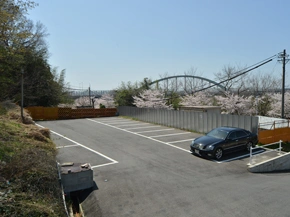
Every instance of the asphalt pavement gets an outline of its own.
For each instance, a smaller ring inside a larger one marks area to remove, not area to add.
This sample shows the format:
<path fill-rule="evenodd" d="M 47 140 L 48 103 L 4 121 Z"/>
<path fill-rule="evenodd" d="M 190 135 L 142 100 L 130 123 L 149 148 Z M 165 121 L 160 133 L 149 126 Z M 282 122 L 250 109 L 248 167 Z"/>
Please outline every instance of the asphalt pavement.
<path fill-rule="evenodd" d="M 250 216 L 257 217 L 290 216 L 289 198 L 290 192 L 290 173 L 278 173 L 254 174 L 247 171 L 247 165 L 249 161 L 249 155 L 245 152 L 234 153 L 219 161 L 205 159 L 192 155 L 189 150 L 190 140 L 202 135 L 199 134 L 118 117 L 81 119 L 36 122 L 41 126 L 49 128 L 52 133 L 52 137 L 58 148 L 58 154 L 57 158 L 60 163 L 71 162 L 90 163 L 94 171 L 94 179 L 98 188 L 95 192 L 97 199 L 96 204 L 89 205 L 98 207 L 99 211 L 95 216 L 112 217 L 146 217 L 150 216 L 159 217 L 181 217 L 198 216 L 217 217 Z"/>

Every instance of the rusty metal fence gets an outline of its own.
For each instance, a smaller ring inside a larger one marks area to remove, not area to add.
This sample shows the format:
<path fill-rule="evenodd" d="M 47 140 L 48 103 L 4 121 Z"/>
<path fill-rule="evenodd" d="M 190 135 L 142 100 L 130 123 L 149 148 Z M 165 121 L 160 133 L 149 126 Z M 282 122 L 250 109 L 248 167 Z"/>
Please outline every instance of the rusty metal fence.
<path fill-rule="evenodd" d="M 47 107 L 25 107 L 26 111 L 30 114 L 34 121 L 35 120 L 51 120 L 70 119 L 87 118 L 104 117 L 108 117 L 115 116 L 117 112 L 117 108 L 104 108 L 100 109 L 86 108 L 81 108 L 75 109 L 69 108 Z"/>
<path fill-rule="evenodd" d="M 258 135 L 259 139 L 259 142 L 263 144 L 267 144 L 279 141 L 280 140 L 285 141 L 283 142 L 290 141 L 290 121 L 288 120 L 283 120 L 281 121 L 277 121 L 266 123 L 260 124 L 259 127 L 259 131 Z"/>

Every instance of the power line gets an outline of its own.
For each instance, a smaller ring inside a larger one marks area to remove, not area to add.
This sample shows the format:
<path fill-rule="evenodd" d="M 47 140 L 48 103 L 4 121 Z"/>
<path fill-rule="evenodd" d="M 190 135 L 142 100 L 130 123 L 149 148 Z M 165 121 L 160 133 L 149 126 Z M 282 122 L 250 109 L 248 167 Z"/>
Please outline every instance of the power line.
<path fill-rule="evenodd" d="M 193 91 L 193 93 L 194 93 L 202 91 L 218 85 L 231 80 L 255 69 L 273 60 L 273 58 L 277 56 L 278 55 L 280 54 L 276 54 L 257 63 L 245 68 L 246 69 L 243 69 L 237 72 L 238 74 L 228 79 L 222 81 L 216 84 L 211 85 L 205 88 L 199 89 L 201 90 Z"/>

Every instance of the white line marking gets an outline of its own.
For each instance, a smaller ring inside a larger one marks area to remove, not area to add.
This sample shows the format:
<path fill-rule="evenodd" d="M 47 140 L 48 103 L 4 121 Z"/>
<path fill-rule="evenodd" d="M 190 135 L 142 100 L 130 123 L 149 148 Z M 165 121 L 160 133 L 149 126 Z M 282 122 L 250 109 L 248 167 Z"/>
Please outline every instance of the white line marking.
<path fill-rule="evenodd" d="M 131 126 L 144 125 L 148 125 L 150 123 L 139 123 L 141 124 L 136 124 L 124 125 L 120 125 L 117 127 L 122 127 Z"/>
<path fill-rule="evenodd" d="M 126 132 L 136 135 L 137 135 L 144 138 L 150 139 L 150 140 L 158 142 L 174 148 L 184 151 L 188 153 L 192 153 L 189 150 L 181 148 L 177 146 L 172 145 L 168 143 L 164 142 L 161 141 L 150 137 L 144 136 L 144 135 L 129 131 L 125 129 L 119 128 L 115 126 L 110 125 L 102 123 L 103 122 L 99 122 L 95 120 L 87 118 L 87 120 L 98 123 L 98 124 L 102 124 L 107 126 L 110 127 Z"/>
<path fill-rule="evenodd" d="M 192 141 L 194 138 L 191 139 L 183 140 L 168 142 L 169 143 L 178 143 L 188 141 Z"/>
<path fill-rule="evenodd" d="M 55 147 L 58 149 L 65 148 L 79 146 L 77 145 L 68 145 L 66 146 L 61 146 Z"/>
<path fill-rule="evenodd" d="M 144 127 L 140 127 L 130 128 L 125 128 L 128 130 L 138 129 L 147 128 L 151 128 L 162 127 L 160 126 L 148 126 Z"/>
<path fill-rule="evenodd" d="M 136 123 L 132 121 L 116 121 L 118 122 L 114 121 L 116 122 L 104 122 L 102 123 L 110 124 L 119 125 L 117 124 L 131 123 Z"/>
<path fill-rule="evenodd" d="M 119 122 L 124 121 L 128 121 L 128 120 L 121 118 L 117 118 L 113 119 L 99 119 L 102 121 L 107 122 L 118 121 L 116 122 L 121 121 Z"/>
<path fill-rule="evenodd" d="M 138 133 L 142 133 L 155 132 L 164 131 L 173 130 L 175 129 L 163 129 L 159 130 L 155 130 L 147 131 L 135 132 Z"/>
<path fill-rule="evenodd" d="M 83 145 L 73 140 L 58 133 L 51 130 L 49 130 L 53 133 L 73 143 L 86 149 L 103 157 L 113 162 L 110 164 L 117 163 L 119 162 L 103 154 Z M 44 128 L 46 128 L 38 124 L 35 124 L 40 127 Z"/>
<path fill-rule="evenodd" d="M 112 162 L 110 163 L 104 164 L 93 166 L 91 166 L 92 169 L 105 166 L 109 165 L 116 164 L 116 162 Z"/>
<path fill-rule="evenodd" d="M 151 136 L 151 138 L 163 137 L 170 136 L 178 135 L 187 134 L 191 132 L 185 132 L 183 133 L 179 133 L 171 134 L 159 135 L 155 136 Z"/>

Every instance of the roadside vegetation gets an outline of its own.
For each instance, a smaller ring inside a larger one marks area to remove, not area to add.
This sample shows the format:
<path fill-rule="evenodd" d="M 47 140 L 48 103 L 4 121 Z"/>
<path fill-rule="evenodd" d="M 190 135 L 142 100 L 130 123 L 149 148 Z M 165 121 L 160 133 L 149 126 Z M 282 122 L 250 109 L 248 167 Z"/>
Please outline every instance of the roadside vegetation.
<path fill-rule="evenodd" d="M 30 0 L 1 0 L 0 3 L 0 86 L 0 102 L 6 100 L 12 100 L 20 105 L 21 97 L 21 82 L 23 79 L 24 99 L 24 106 L 56 106 L 60 103 L 68 103 L 69 99 L 67 89 L 68 83 L 65 82 L 65 70 L 58 71 L 57 67 L 52 67 L 48 62 L 49 55 L 48 46 L 45 39 L 48 35 L 46 28 L 43 24 L 39 22 L 35 23 L 26 16 L 37 4 Z"/>
<path fill-rule="evenodd" d="M 33 124 L 33 122 L 28 114 L 24 113 L 24 124 L 22 120 L 19 107 L 10 102 L 0 103 L 0 216 L 7 217 L 15 216 L 20 217 L 38 217 L 42 216 L 51 217 L 57 217 L 66 216 L 62 201 L 62 197 L 58 177 L 55 158 L 56 154 L 56 148 L 54 143 L 49 139 L 50 134 L 48 129 L 41 129 Z"/>

